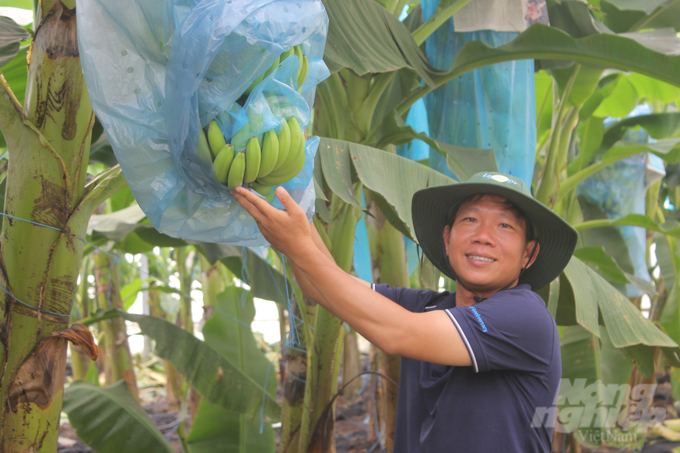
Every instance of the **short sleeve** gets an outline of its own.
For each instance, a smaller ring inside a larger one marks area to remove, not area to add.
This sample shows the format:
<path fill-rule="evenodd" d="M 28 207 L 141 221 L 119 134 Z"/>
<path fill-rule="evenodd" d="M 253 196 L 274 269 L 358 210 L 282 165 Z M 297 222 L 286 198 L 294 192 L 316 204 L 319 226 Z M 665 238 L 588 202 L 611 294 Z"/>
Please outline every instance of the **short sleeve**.
<path fill-rule="evenodd" d="M 386 284 L 373 284 L 372 287 L 375 291 L 393 301 L 409 311 L 416 312 L 423 312 L 426 306 L 436 305 L 440 301 L 452 296 L 452 293 L 446 292 L 439 293 L 435 291 L 427 290 L 421 290 L 406 288 L 393 288 Z"/>
<path fill-rule="evenodd" d="M 459 332 L 469 352 L 476 372 L 502 369 L 540 373 L 545 372 L 552 363 L 555 343 L 558 339 L 556 324 L 541 298 L 530 290 L 508 290 L 496 294 L 487 300 L 471 306 L 450 308 L 446 311 Z"/>

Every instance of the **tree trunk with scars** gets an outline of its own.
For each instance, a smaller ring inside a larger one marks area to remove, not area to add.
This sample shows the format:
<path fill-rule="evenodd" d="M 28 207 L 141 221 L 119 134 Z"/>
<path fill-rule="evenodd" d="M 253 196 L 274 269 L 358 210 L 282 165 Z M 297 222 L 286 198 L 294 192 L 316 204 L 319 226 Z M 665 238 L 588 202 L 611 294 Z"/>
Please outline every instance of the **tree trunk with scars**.
<path fill-rule="evenodd" d="M 0 283 L 10 295 L 2 291 L 0 309 L 0 367 L 0 400 L 3 406 L 0 427 L 0 452 L 56 452 L 65 370 L 66 338 L 60 337 L 68 326 L 84 244 L 79 238 L 84 238 L 89 217 L 98 205 L 125 184 L 118 168 L 106 171 L 85 185 L 92 126 L 94 119 L 81 69 L 77 44 L 75 1 L 43 0 L 29 59 L 28 78 L 25 105 L 19 103 L 4 79 L 0 79 L 0 127 L 7 143 L 9 158 L 4 212 L 16 218 L 4 218 L 0 248 Z M 90 347 L 94 344 L 91 336 L 83 341 Z"/>

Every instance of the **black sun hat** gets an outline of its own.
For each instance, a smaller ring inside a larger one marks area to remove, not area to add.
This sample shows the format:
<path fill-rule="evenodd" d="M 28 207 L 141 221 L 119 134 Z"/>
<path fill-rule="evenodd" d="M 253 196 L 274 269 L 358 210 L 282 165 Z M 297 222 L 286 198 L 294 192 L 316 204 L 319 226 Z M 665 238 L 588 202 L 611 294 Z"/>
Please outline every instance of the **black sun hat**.
<path fill-rule="evenodd" d="M 452 279 L 456 279 L 445 253 L 443 233 L 450 210 L 469 197 L 478 194 L 492 194 L 502 196 L 514 204 L 525 214 L 533 228 L 534 237 L 540 243 L 540 250 L 533 264 L 522 273 L 518 283 L 529 283 L 534 291 L 543 288 L 560 274 L 571 258 L 577 242 L 577 231 L 559 216 L 532 196 L 529 188 L 518 178 L 500 173 L 488 172 L 480 172 L 471 177 L 467 182 L 423 189 L 415 193 L 412 199 L 412 215 L 415 234 L 424 253 L 437 268 Z"/>

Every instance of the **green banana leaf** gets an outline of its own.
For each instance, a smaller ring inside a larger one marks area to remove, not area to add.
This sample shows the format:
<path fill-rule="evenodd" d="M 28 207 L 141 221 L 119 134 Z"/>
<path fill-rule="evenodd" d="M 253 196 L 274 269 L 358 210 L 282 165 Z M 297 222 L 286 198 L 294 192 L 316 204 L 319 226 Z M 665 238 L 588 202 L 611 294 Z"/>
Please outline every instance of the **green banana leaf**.
<path fill-rule="evenodd" d="M 607 438 L 602 435 L 602 426 L 594 426 L 592 415 L 599 416 L 601 420 L 607 420 L 611 414 L 618 414 L 627 402 L 627 395 L 621 394 L 616 398 L 616 392 L 627 384 L 633 365 L 622 351 L 613 347 L 606 333 L 599 339 L 580 326 L 572 326 L 564 328 L 561 344 L 562 367 L 563 371 L 558 404 L 560 418 L 568 431 L 578 427 L 575 436 L 581 441 L 594 438 Z M 607 430 L 613 426 L 606 426 Z"/>
<path fill-rule="evenodd" d="M 0 68 L 11 62 L 17 55 L 20 49 L 21 42 L 26 41 L 30 39 L 30 35 L 24 28 L 19 25 L 12 19 L 8 17 L 0 16 Z"/>
<path fill-rule="evenodd" d="M 428 85 L 434 85 L 432 76 L 441 73 L 428 64 L 426 58 L 414 40 L 406 26 L 375 0 L 323 0 L 329 19 L 329 30 L 324 55 L 324 60 L 332 73 L 347 67 L 359 75 L 390 72 L 403 68 L 413 69 Z"/>
<path fill-rule="evenodd" d="M 280 414 L 280 407 L 273 397 L 266 394 L 263 401 L 263 388 L 248 376 L 242 373 L 237 365 L 224 358 L 216 350 L 183 329 L 163 319 L 151 316 L 129 314 L 121 310 L 110 310 L 81 321 L 85 325 L 119 316 L 127 320 L 138 324 L 142 332 L 155 342 L 154 352 L 158 356 L 171 362 L 180 373 L 185 375 L 188 383 L 211 403 L 225 409 L 252 417 L 259 416 L 264 406 L 264 416 L 266 420 L 276 420 Z"/>
<path fill-rule="evenodd" d="M 638 289 L 652 297 L 656 297 L 657 293 L 654 284 L 637 277 L 633 274 L 626 272 L 619 266 L 611 255 L 601 246 L 579 248 L 575 251 L 574 255 L 589 265 L 597 271 L 604 277 L 619 291 L 626 292 L 621 285 L 629 283 Z"/>
<path fill-rule="evenodd" d="M 82 440 L 98 453 L 118 453 L 122 452 L 135 453 L 161 452 L 174 453 L 174 450 L 130 392 L 125 381 L 121 380 L 117 384 L 107 387 L 98 387 L 85 382 L 76 382 L 65 388 L 62 411 L 67 414 L 71 425 Z"/>
<path fill-rule="evenodd" d="M 275 399 L 277 386 L 276 373 L 260 350 L 249 327 L 256 315 L 252 295 L 240 288 L 230 286 L 216 297 L 216 310 L 203 328 L 203 334 L 207 343 L 225 359 L 237 366 L 239 370 L 264 388 L 266 382 L 267 394 Z M 187 440 L 190 453 L 211 453 L 217 451 L 222 453 L 275 452 L 274 432 L 269 423 L 263 423 L 263 433 L 260 435 L 260 418 L 258 414 L 253 418 L 223 409 L 202 400 L 199 407 Z"/>
<path fill-rule="evenodd" d="M 635 129 L 641 127 L 648 132 L 651 137 L 657 140 L 669 138 L 677 135 L 680 130 L 680 112 L 668 112 L 666 113 L 656 113 L 628 118 L 623 119 L 612 124 L 604 131 L 602 142 L 602 152 L 608 149 L 623 138 L 626 132 L 630 129 Z"/>
<path fill-rule="evenodd" d="M 244 269 L 242 252 L 237 256 L 230 256 L 221 259 L 221 262 L 238 278 L 250 286 L 250 290 L 253 297 L 269 300 L 282 304 L 286 304 L 289 300 L 286 296 L 286 280 L 281 271 L 276 269 L 250 249 L 246 248 L 246 260 Z M 269 249 L 269 253 L 275 253 L 273 249 Z M 288 283 L 289 291 L 291 283 Z"/>
<path fill-rule="evenodd" d="M 411 212 L 411 197 L 417 190 L 428 187 L 456 183 L 452 179 L 421 164 L 385 151 L 350 142 L 322 137 L 318 153 L 331 153 L 344 155 L 352 164 L 360 181 L 376 195 L 379 206 L 389 222 L 412 240 L 416 240 L 413 231 Z M 334 167 L 330 168 L 323 166 L 324 176 L 328 179 L 328 173 L 334 171 Z"/>
<path fill-rule="evenodd" d="M 678 249 L 677 240 L 655 232 L 653 241 L 656 246 L 655 252 L 660 270 L 660 273 L 668 292 L 666 298 L 665 306 L 660 319 L 660 323 L 671 338 L 677 341 L 676 342 L 680 340 L 680 306 L 678 286 L 679 281 L 677 277 L 680 272 L 680 256 L 678 256 Z"/>
<path fill-rule="evenodd" d="M 624 0 L 601 0 L 600 5 L 603 15 L 604 22 L 609 28 L 618 33 L 642 29 L 652 29 L 668 27 L 674 27 L 676 31 L 680 31 L 680 1 L 676 0 L 671 1 L 667 0 L 640 0 L 636 1 Z"/>
<path fill-rule="evenodd" d="M 669 222 L 669 226 L 664 225 L 660 225 L 645 215 L 637 214 L 630 214 L 618 219 L 595 220 L 575 225 L 574 226 L 577 230 L 581 230 L 606 226 L 635 226 L 642 227 L 655 232 L 666 234 L 675 238 L 680 238 L 680 226 L 677 226 L 677 222 Z"/>
<path fill-rule="evenodd" d="M 605 327 L 615 348 L 629 348 L 636 346 L 650 347 L 655 346 L 672 349 L 677 348 L 677 344 L 650 321 L 622 294 L 611 285 L 600 275 L 577 258 L 573 256 L 560 278 L 560 294 L 557 310 L 557 323 L 561 325 L 580 325 L 598 338 L 602 338 L 600 324 Z M 648 350 L 646 355 L 651 355 Z"/>
<path fill-rule="evenodd" d="M 12 7 L 31 10 L 33 9 L 33 0 L 0 0 L 0 7 Z"/>
<path fill-rule="evenodd" d="M 680 138 L 659 140 L 654 143 L 642 143 L 621 141 L 604 153 L 600 160 L 578 171 L 567 178 L 560 186 L 557 193 L 557 197 L 561 197 L 569 193 L 573 190 L 583 181 L 600 170 L 627 157 L 646 152 L 650 152 L 660 157 L 667 162 L 673 164 L 680 161 Z"/>

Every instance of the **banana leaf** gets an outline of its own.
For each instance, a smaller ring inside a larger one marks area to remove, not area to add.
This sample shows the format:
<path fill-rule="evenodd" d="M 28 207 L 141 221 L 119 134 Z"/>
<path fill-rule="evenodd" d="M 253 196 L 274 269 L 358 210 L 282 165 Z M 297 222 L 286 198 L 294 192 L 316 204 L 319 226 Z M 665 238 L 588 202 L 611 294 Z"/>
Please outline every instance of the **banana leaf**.
<path fill-rule="evenodd" d="M 76 382 L 68 386 L 65 390 L 62 410 L 67 414 L 71 425 L 82 440 L 98 453 L 117 453 L 121 452 L 136 453 L 160 452 L 175 453 L 173 448 L 130 392 L 125 381 L 121 380 L 117 384 L 107 387 L 95 386 L 85 382 Z"/>
<path fill-rule="evenodd" d="M 240 371 L 261 386 L 266 387 L 268 396 L 275 399 L 277 386 L 275 370 L 260 350 L 249 327 L 255 317 L 255 308 L 251 294 L 232 285 L 216 297 L 216 310 L 203 328 L 203 334 L 207 343 L 225 359 L 235 364 Z M 275 452 L 274 432 L 269 423 L 263 423 L 263 433 L 260 433 L 260 418 L 258 414 L 253 418 L 218 407 L 202 399 L 186 442 L 191 453 L 211 453 L 217 451 L 222 453 Z"/>
<path fill-rule="evenodd" d="M 340 150 L 347 151 L 359 179 L 364 185 L 376 195 L 379 206 L 389 222 L 409 238 L 415 240 L 412 223 L 411 212 L 411 197 L 417 190 L 428 187 L 455 183 L 452 179 L 421 164 L 388 152 L 355 143 L 327 138 L 322 138 L 319 148 L 319 153 L 336 153 Z M 335 169 L 324 166 L 324 174 L 326 178 Z"/>
<path fill-rule="evenodd" d="M 429 86 L 434 84 L 432 76 L 441 73 L 428 64 L 426 58 L 414 40 L 406 26 L 375 0 L 323 0 L 329 17 L 329 31 L 324 56 L 324 60 L 332 73 L 346 67 L 352 70 L 359 75 L 390 72 L 403 68 L 413 69 Z"/>

